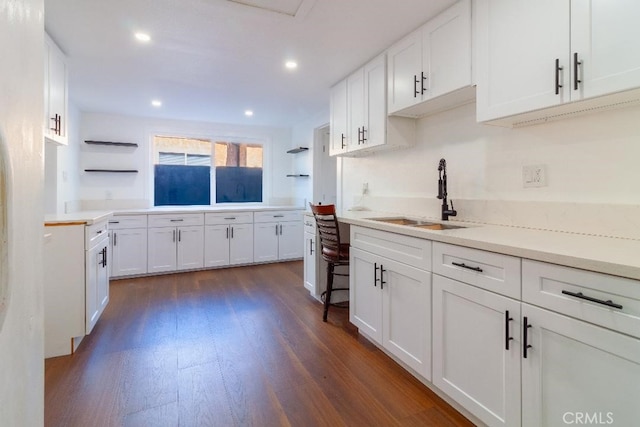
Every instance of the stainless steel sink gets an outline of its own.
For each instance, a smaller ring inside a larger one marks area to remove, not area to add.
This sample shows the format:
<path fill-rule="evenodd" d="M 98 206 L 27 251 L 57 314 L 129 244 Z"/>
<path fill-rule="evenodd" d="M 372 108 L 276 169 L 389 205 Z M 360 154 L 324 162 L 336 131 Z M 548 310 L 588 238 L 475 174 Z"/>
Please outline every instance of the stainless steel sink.
<path fill-rule="evenodd" d="M 390 224 L 407 226 L 426 229 L 433 230 L 443 230 L 450 229 L 465 228 L 465 227 L 453 225 L 437 223 L 430 222 L 418 220 L 402 217 L 390 217 L 388 218 L 367 218 L 370 220 L 382 222 Z"/>

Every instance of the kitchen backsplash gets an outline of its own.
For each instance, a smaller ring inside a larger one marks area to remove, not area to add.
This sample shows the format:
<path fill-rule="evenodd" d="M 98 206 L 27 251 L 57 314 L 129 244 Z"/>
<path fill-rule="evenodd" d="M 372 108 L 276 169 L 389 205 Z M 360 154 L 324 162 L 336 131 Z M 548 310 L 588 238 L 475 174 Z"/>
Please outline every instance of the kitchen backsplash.
<path fill-rule="evenodd" d="M 566 202 L 512 201 L 454 199 L 454 205 L 458 215 L 450 220 L 546 230 L 640 240 L 640 205 L 622 205 L 578 203 Z M 403 197 L 380 197 L 367 196 L 354 198 L 353 206 L 362 206 L 373 211 L 389 213 L 395 215 L 409 215 L 439 219 L 441 201 L 435 198 Z"/>

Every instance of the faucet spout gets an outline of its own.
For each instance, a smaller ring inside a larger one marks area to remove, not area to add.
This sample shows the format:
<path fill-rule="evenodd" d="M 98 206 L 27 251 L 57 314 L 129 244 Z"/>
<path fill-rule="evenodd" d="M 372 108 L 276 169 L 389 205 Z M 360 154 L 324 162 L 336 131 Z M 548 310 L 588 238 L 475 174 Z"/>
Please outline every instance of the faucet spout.
<path fill-rule="evenodd" d="M 438 187 L 438 193 L 437 198 L 442 200 L 441 215 L 441 220 L 448 220 L 450 216 L 457 216 L 457 211 L 453 207 L 453 202 L 451 202 L 451 209 L 449 209 L 447 198 L 447 183 L 446 164 L 446 160 L 443 158 L 441 158 L 438 167 L 439 174 Z"/>

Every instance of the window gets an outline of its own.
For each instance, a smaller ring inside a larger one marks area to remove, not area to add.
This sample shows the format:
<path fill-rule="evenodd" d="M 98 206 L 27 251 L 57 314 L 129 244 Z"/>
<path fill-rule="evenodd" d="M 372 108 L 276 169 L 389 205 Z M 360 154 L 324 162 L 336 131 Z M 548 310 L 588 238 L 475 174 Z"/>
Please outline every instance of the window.
<path fill-rule="evenodd" d="M 156 206 L 171 205 L 209 205 L 213 199 L 217 203 L 235 203 L 262 202 L 263 182 L 263 149 L 262 144 L 219 141 L 214 143 L 206 139 L 157 136 L 154 139 L 154 193 Z M 210 173 L 213 166 L 215 173 Z"/>

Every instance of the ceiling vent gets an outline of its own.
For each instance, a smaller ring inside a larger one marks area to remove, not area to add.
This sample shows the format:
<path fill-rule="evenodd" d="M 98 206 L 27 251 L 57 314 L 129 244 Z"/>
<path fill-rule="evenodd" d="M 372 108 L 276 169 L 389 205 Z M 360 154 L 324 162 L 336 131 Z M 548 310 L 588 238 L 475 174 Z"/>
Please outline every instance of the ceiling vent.
<path fill-rule="evenodd" d="M 266 11 L 286 15 L 295 18 L 300 18 L 306 15 L 308 11 L 312 8 L 316 0 L 228 0 L 230 2 Z"/>

